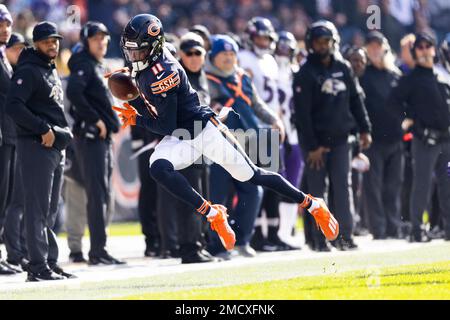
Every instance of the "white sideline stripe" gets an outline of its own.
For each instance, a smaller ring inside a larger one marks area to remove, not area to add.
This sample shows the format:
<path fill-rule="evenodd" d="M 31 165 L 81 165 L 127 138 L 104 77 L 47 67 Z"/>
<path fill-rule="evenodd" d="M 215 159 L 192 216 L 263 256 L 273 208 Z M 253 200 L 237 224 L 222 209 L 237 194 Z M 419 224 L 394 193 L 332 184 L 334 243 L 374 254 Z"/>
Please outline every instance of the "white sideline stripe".
<path fill-rule="evenodd" d="M 157 259 L 141 258 L 144 246 L 144 239 L 140 236 L 132 237 L 112 237 L 108 239 L 109 246 L 108 251 L 118 258 L 127 260 L 128 266 L 109 266 L 91 267 L 84 265 L 69 264 L 62 262 L 61 266 L 68 272 L 73 272 L 79 279 L 26 283 L 26 273 L 19 274 L 6 277 L 0 277 L 0 292 L 13 294 L 22 289 L 37 289 L 51 287 L 65 287 L 69 290 L 80 288 L 81 284 L 101 282 L 108 280 L 122 280 L 164 275 L 180 274 L 190 272 L 200 272 L 204 270 L 211 270 L 231 268 L 253 265 L 266 266 L 279 261 L 309 261 L 315 259 L 329 258 L 329 261 L 333 261 L 333 257 L 361 255 L 374 253 L 407 251 L 421 247 L 431 247 L 444 244 L 444 240 L 435 240 L 429 243 L 409 243 L 405 240 L 385 240 L 374 242 L 370 236 L 362 237 L 355 237 L 356 241 L 359 246 L 359 250 L 347 251 L 318 252 L 314 252 L 303 246 L 301 250 L 267 253 L 260 253 L 254 258 L 236 258 L 232 260 L 215 263 L 182 265 L 179 259 Z M 66 240 L 59 238 L 59 242 L 61 260 L 67 259 L 68 252 Z M 89 247 L 89 239 L 84 239 L 85 247 Z M 132 258 L 131 254 L 139 254 L 139 259 Z M 322 269 L 317 271 L 318 272 L 310 275 L 322 274 Z M 123 254 L 116 254 L 120 249 Z"/>

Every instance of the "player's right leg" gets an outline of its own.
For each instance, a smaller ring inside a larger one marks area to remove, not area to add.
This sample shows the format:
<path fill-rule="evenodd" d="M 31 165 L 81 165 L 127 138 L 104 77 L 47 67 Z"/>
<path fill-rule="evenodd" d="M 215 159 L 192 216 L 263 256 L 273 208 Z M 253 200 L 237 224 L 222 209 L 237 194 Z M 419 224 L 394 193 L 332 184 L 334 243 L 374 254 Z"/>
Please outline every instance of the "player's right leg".
<path fill-rule="evenodd" d="M 217 232 L 222 243 L 227 250 L 233 249 L 236 240 L 234 231 L 228 226 L 226 208 L 221 205 L 212 205 L 205 199 L 192 187 L 184 176 L 177 171 L 186 168 L 195 162 L 202 154 L 189 143 L 193 140 L 181 140 L 172 136 L 166 136 L 156 147 L 154 152 L 150 158 L 150 172 L 153 178 L 165 188 L 166 190 L 179 199 L 189 204 L 197 210 L 200 214 L 205 215 L 210 224 L 212 229 Z"/>

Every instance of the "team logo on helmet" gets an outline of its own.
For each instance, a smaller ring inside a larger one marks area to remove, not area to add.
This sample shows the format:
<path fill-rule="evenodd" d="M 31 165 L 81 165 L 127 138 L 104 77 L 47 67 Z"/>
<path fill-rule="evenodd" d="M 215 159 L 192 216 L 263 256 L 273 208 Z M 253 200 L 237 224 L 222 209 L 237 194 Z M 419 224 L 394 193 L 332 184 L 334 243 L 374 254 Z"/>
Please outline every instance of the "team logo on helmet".
<path fill-rule="evenodd" d="M 153 21 L 149 26 L 147 31 L 150 36 L 157 36 L 160 32 L 160 27 L 156 21 Z"/>

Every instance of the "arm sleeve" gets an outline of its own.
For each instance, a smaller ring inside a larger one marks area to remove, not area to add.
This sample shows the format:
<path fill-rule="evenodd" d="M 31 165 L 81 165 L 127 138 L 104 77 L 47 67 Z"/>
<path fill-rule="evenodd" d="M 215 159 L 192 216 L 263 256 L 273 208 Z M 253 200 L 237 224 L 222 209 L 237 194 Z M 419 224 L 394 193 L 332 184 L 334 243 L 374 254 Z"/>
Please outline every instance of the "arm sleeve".
<path fill-rule="evenodd" d="M 147 114 L 145 112 L 143 116 L 138 116 L 136 120 L 136 125 L 142 126 L 155 133 L 162 135 L 171 135 L 177 127 L 177 96 L 176 92 L 169 92 L 166 97 L 158 97 L 158 110 L 158 117 L 155 119 L 145 115 Z"/>
<path fill-rule="evenodd" d="M 352 114 L 356 120 L 358 126 L 361 133 L 371 133 L 371 125 L 367 111 L 364 102 L 364 96 L 362 93 L 363 91 L 359 83 L 358 79 L 354 76 L 352 71 L 348 65 L 347 67 L 347 72 L 346 72 L 348 80 L 348 86 L 350 98 L 350 109 Z"/>
<path fill-rule="evenodd" d="M 86 121 L 93 123 L 97 122 L 100 118 L 98 114 L 95 110 L 90 104 L 85 95 L 85 90 L 89 83 L 91 77 L 93 73 L 92 67 L 87 63 L 79 63 L 74 66 L 69 77 L 67 87 L 67 97 L 76 108 L 77 114 L 79 116 Z"/>
<path fill-rule="evenodd" d="M 310 80 L 306 71 L 302 70 L 294 76 L 293 86 L 293 90 L 295 113 L 295 123 L 297 127 L 299 138 L 306 151 L 311 151 L 316 149 L 319 147 L 319 143 L 313 128 L 312 109 L 313 99 L 312 101 L 313 83 L 311 78 Z"/>
<path fill-rule="evenodd" d="M 132 106 L 138 111 L 139 115 L 145 115 L 147 111 L 146 112 L 146 107 L 143 99 L 139 96 L 133 100 L 128 101 L 128 103 Z"/>
<path fill-rule="evenodd" d="M 252 106 L 258 118 L 262 120 L 264 122 L 268 124 L 273 124 L 279 119 L 275 112 L 270 108 L 263 101 L 258 94 L 254 84 L 252 84 L 252 89 L 253 93 L 252 98 Z"/>
<path fill-rule="evenodd" d="M 16 123 L 18 125 L 35 134 L 40 135 L 44 134 L 49 131 L 50 127 L 44 120 L 32 113 L 27 104 L 34 93 L 37 89 L 38 83 L 34 76 L 33 70 L 29 69 L 20 69 L 15 73 L 11 82 L 10 90 L 8 96 L 6 106 L 6 110 L 8 114 Z"/>

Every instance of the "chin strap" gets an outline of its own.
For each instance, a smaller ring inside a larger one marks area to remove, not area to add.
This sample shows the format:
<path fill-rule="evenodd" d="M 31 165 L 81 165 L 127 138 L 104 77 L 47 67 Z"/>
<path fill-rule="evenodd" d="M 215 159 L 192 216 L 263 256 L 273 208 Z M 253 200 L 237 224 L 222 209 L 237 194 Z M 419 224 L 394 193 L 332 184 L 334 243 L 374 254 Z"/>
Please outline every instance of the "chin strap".
<path fill-rule="evenodd" d="M 272 54 L 273 51 L 270 49 L 263 49 L 259 48 L 256 46 L 253 47 L 254 52 L 257 56 L 262 57 L 266 54 Z"/>
<path fill-rule="evenodd" d="M 144 61 L 139 61 L 137 62 L 133 62 L 132 64 L 131 77 L 134 78 L 135 78 L 137 72 L 141 71 L 147 68 L 149 65 L 148 61 L 142 62 Z"/>
<path fill-rule="evenodd" d="M 270 48 L 262 49 L 260 48 L 253 43 L 251 46 L 252 46 L 253 51 L 257 56 L 261 57 L 265 55 L 265 54 L 269 54 L 271 55 L 274 53 L 276 46 L 275 42 L 272 42 L 269 47 Z"/>

